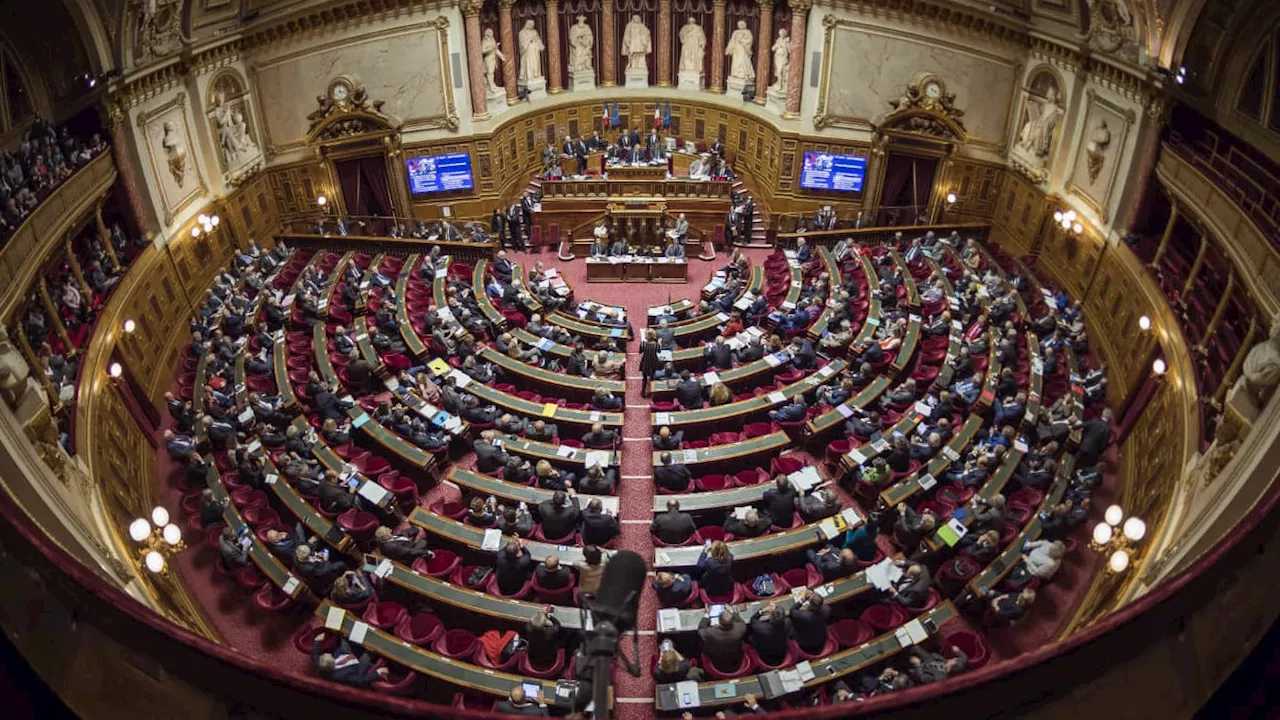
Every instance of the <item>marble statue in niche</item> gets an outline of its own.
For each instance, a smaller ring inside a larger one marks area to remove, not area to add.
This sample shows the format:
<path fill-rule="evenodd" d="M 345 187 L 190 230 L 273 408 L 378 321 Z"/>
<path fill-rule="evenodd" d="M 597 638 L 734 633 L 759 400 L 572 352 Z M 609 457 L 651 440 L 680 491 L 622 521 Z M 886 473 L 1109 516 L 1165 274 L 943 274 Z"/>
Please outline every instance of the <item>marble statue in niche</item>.
<path fill-rule="evenodd" d="M 586 22 L 586 16 L 579 14 L 576 18 L 576 24 L 571 27 L 568 34 L 569 56 L 569 61 L 568 65 L 570 72 L 593 71 L 593 56 L 594 36 L 591 28 Z"/>
<path fill-rule="evenodd" d="M 1089 134 L 1085 150 L 1086 154 L 1087 172 L 1091 183 L 1096 183 L 1105 165 L 1112 136 L 1105 118 L 1100 120 L 1098 124 Z"/>
<path fill-rule="evenodd" d="M 1053 138 L 1058 124 L 1064 113 L 1058 102 L 1056 85 L 1050 83 L 1044 90 L 1042 95 L 1036 95 L 1034 87 L 1024 102 L 1023 114 L 1026 119 L 1018 135 L 1018 146 L 1028 154 L 1039 159 L 1042 163 L 1046 162 L 1051 151 Z"/>
<path fill-rule="evenodd" d="M 738 86 L 743 87 L 755 80 L 756 74 L 751 55 L 753 40 L 753 35 L 743 20 L 739 20 L 733 33 L 731 34 L 725 49 L 725 55 L 731 59 L 728 70 L 728 79 L 730 87 Z"/>
<path fill-rule="evenodd" d="M 526 84 L 531 81 L 544 79 L 541 60 L 545 45 L 535 27 L 534 21 L 530 19 L 526 21 L 518 37 L 518 45 L 520 56 L 520 63 L 519 78 L 522 84 Z"/>
<path fill-rule="evenodd" d="M 678 69 L 678 89 L 697 91 L 702 89 L 703 72 L 707 39 L 705 33 L 694 17 L 690 16 L 679 32 L 680 50 Z"/>
<path fill-rule="evenodd" d="M 1254 346 L 1246 355 L 1241 368 L 1241 375 L 1232 388 L 1227 398 L 1228 404 L 1236 408 L 1250 421 L 1254 420 L 1270 401 L 1280 383 L 1280 316 L 1271 322 L 1268 339 Z"/>
<path fill-rule="evenodd" d="M 485 28 L 481 44 L 481 51 L 485 72 L 485 78 L 486 92 L 492 93 L 499 88 L 496 82 L 496 72 L 498 60 L 506 60 L 495 37 L 493 28 Z"/>
<path fill-rule="evenodd" d="M 791 41 L 787 30 L 783 28 L 778 31 L 778 36 L 772 46 L 773 59 L 774 81 L 769 90 L 784 93 L 788 90 Z"/>
<path fill-rule="evenodd" d="M 167 160 L 167 166 L 177 186 L 181 189 L 185 184 L 187 164 L 187 151 L 185 143 L 173 121 L 166 120 L 162 125 L 163 135 L 161 139 L 161 146 Z"/>
<path fill-rule="evenodd" d="M 681 48 L 679 66 L 680 72 L 702 72 L 704 67 L 706 40 L 706 35 L 694 17 L 689 17 L 685 25 L 679 33 Z"/>
<path fill-rule="evenodd" d="M 634 15 L 625 27 L 621 47 L 622 54 L 628 57 L 627 72 L 648 72 L 647 57 L 652 51 L 652 41 L 650 31 L 643 23 L 640 15 Z"/>
<path fill-rule="evenodd" d="M 226 168 L 236 167 L 242 160 L 253 156 L 257 151 L 257 146 L 249 131 L 247 121 L 242 110 L 227 102 L 224 94 L 220 91 L 215 97 L 213 116 L 217 130 L 219 146 Z"/>

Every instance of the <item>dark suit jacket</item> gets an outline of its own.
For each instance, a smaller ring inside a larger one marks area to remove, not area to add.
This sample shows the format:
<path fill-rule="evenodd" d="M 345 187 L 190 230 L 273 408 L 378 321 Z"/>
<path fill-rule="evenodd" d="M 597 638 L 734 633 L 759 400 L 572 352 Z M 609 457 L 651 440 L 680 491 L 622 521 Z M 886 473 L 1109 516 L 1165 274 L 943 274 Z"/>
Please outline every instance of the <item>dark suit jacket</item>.
<path fill-rule="evenodd" d="M 562 565 L 557 567 L 554 571 L 550 569 L 544 564 L 538 564 L 534 572 L 538 586 L 548 589 L 557 589 L 567 587 L 573 580 L 572 571 Z"/>
<path fill-rule="evenodd" d="M 703 407 L 703 402 L 702 385 L 693 379 L 688 381 L 681 381 L 676 384 L 675 391 L 675 395 L 677 400 L 682 407 L 686 409 L 697 409 Z"/>
<path fill-rule="evenodd" d="M 690 514 L 682 512 L 673 513 L 668 511 L 656 515 L 651 524 L 651 533 L 663 542 L 672 545 L 676 545 L 684 542 L 696 532 L 697 528 Z"/>
<path fill-rule="evenodd" d="M 724 628 L 718 622 L 712 623 L 709 618 L 704 618 L 699 626 L 698 633 L 702 651 L 717 667 L 728 670 L 736 669 L 741 662 L 743 642 L 748 628 L 739 616 L 730 627 Z"/>
<path fill-rule="evenodd" d="M 758 615 L 750 622 L 747 641 L 762 657 L 767 662 L 774 663 L 781 659 L 787 653 L 789 636 L 787 618 L 783 613 L 775 613 L 772 618 L 766 621 Z"/>
<path fill-rule="evenodd" d="M 791 625 L 798 645 L 807 652 L 813 653 L 820 651 L 827 641 L 827 623 L 830 613 L 830 608 L 824 605 L 816 611 L 794 605 L 790 612 Z"/>
<path fill-rule="evenodd" d="M 496 581 L 499 589 L 504 593 L 509 594 L 517 592 L 529 578 L 531 569 L 534 563 L 527 548 L 522 548 L 518 553 L 512 554 L 504 546 L 496 553 L 495 567 Z"/>
<path fill-rule="evenodd" d="M 620 533 L 619 521 L 614 517 L 603 512 L 594 512 L 588 509 L 582 513 L 582 543 L 587 544 L 602 545 L 608 542 Z"/>
<path fill-rule="evenodd" d="M 797 494 L 791 486 L 781 491 L 775 486 L 764 492 L 762 499 L 762 504 L 766 512 L 776 521 L 789 524 L 793 516 Z"/>
<path fill-rule="evenodd" d="M 564 537 L 575 531 L 581 516 L 577 498 L 570 498 L 569 503 L 562 507 L 556 508 L 550 499 L 539 504 L 539 518 L 544 536 L 551 539 L 555 539 Z"/>
<path fill-rule="evenodd" d="M 684 464 L 674 464 L 667 466 L 658 466 L 654 468 L 654 480 L 656 485 L 674 491 L 679 491 L 687 488 L 692 478 L 692 474 Z"/>

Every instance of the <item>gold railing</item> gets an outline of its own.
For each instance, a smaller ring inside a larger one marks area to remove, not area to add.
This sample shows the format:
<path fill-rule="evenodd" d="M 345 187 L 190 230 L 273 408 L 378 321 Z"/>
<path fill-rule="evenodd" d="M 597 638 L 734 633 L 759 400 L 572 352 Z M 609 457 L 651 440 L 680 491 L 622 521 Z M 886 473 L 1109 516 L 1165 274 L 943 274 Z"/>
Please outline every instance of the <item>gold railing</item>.
<path fill-rule="evenodd" d="M 51 253 L 65 249 L 62 243 L 67 232 L 91 209 L 113 184 L 118 174 L 110 151 L 104 151 L 81 168 L 70 178 L 54 190 L 24 221 L 0 250 L 0 287 L 6 288 L 0 299 L 0 318 L 10 319 L 27 297 L 25 291 L 39 274 Z"/>

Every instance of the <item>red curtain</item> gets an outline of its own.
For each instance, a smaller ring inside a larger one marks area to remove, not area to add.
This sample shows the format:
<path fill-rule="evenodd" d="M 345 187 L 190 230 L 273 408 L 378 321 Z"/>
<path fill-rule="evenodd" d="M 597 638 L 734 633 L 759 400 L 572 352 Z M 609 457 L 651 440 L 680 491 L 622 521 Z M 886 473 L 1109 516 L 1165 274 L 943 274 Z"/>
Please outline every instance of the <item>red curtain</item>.
<path fill-rule="evenodd" d="M 395 214 L 395 208 L 392 201 L 388 175 L 384 158 L 380 156 L 370 156 L 335 162 L 335 166 L 343 196 L 344 204 L 350 216 L 391 216 Z"/>
<path fill-rule="evenodd" d="M 912 169 L 912 158 L 904 156 L 890 154 L 887 161 L 881 192 L 880 209 L 877 225 L 897 224 L 902 221 L 890 223 L 892 219 L 901 217 L 899 213 L 888 208 L 898 205 L 899 198 L 905 188 L 909 187 Z"/>
<path fill-rule="evenodd" d="M 343 197 L 344 205 L 349 215 L 364 215 L 361 194 L 360 170 L 361 162 L 360 158 L 335 162 L 335 167 Z"/>

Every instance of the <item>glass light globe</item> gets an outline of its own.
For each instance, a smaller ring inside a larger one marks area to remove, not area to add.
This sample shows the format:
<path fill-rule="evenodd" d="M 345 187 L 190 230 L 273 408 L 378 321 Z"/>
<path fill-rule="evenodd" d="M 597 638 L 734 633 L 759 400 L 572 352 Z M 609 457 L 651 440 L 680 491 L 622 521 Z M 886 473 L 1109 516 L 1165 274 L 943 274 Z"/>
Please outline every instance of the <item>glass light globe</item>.
<path fill-rule="evenodd" d="M 177 525 L 170 523 L 163 528 L 163 537 L 166 543 L 172 546 L 176 546 L 182 539 L 182 534 L 181 530 Z"/>
<path fill-rule="evenodd" d="M 1074 210 L 1069 210 L 1065 215 L 1066 218 L 1074 222 L 1078 216 Z"/>
<path fill-rule="evenodd" d="M 214 227 L 217 227 L 220 223 L 220 216 L 216 215 L 213 215 L 210 220 L 210 224 Z"/>
<path fill-rule="evenodd" d="M 1137 517 L 1131 517 L 1123 524 L 1123 533 L 1130 541 L 1137 542 L 1144 538 L 1146 530 L 1145 522 Z"/>
<path fill-rule="evenodd" d="M 1109 543 L 1113 535 L 1112 527 L 1104 522 L 1100 522 L 1094 528 L 1092 536 L 1094 541 L 1097 545 L 1104 546 Z"/>
<path fill-rule="evenodd" d="M 1109 557 L 1108 566 L 1112 572 L 1119 573 L 1127 569 L 1130 563 L 1130 556 L 1125 550 L 1118 550 Z"/>
<path fill-rule="evenodd" d="M 318 205 L 322 207 L 327 204 L 327 197 L 324 195 L 319 195 L 316 201 Z"/>
<path fill-rule="evenodd" d="M 1069 230 L 1071 227 L 1071 221 L 1067 218 L 1065 216 L 1061 222 L 1061 226 L 1062 226 L 1064 230 Z"/>
<path fill-rule="evenodd" d="M 1167 364 L 1163 359 L 1158 358 L 1153 361 L 1152 368 L 1153 372 L 1157 375 L 1163 375 L 1167 370 Z"/>
<path fill-rule="evenodd" d="M 157 551 L 150 551 L 145 555 L 144 560 L 146 568 L 153 573 L 159 573 L 165 568 L 165 560 L 163 555 Z"/>
<path fill-rule="evenodd" d="M 163 527 L 168 524 L 169 524 L 170 516 L 166 508 L 162 506 L 156 506 L 152 511 L 151 518 L 154 525 L 158 527 Z"/>
<path fill-rule="evenodd" d="M 957 197 L 955 193 L 947 193 L 946 200 L 949 204 L 953 204 L 957 201 Z"/>
<path fill-rule="evenodd" d="M 1053 215 L 1055 222 L 1061 223 L 1064 219 L 1064 215 L 1062 211 L 1056 211 Z"/>
<path fill-rule="evenodd" d="M 209 217 L 203 213 L 198 216 L 197 221 L 201 224 L 205 224 L 209 222 Z"/>
<path fill-rule="evenodd" d="M 136 325 L 135 321 L 131 319 L 127 319 L 123 324 L 123 328 L 126 333 L 132 333 L 136 330 Z"/>
<path fill-rule="evenodd" d="M 193 238 L 195 237 L 199 237 L 200 233 L 200 228 L 194 226 L 191 230 L 191 234 Z"/>
<path fill-rule="evenodd" d="M 1139 326 L 1141 330 L 1146 331 L 1150 329 L 1151 325 L 1151 319 L 1146 315 L 1141 315 L 1138 321 Z"/>
<path fill-rule="evenodd" d="M 1122 508 L 1118 505 L 1112 505 L 1106 509 L 1104 516 L 1106 522 L 1113 527 L 1119 525 L 1124 518 L 1124 514 Z"/>
<path fill-rule="evenodd" d="M 1073 233 L 1080 234 L 1083 230 L 1083 226 L 1079 223 L 1075 223 L 1072 227 Z"/>
<path fill-rule="evenodd" d="M 129 527 L 129 536 L 136 542 L 142 542 L 147 539 L 151 532 L 151 526 L 146 519 L 138 518 L 133 521 Z"/>
<path fill-rule="evenodd" d="M 115 378 L 119 378 L 122 374 L 122 367 L 120 363 L 116 362 L 110 365 L 108 370 L 110 377 Z"/>

